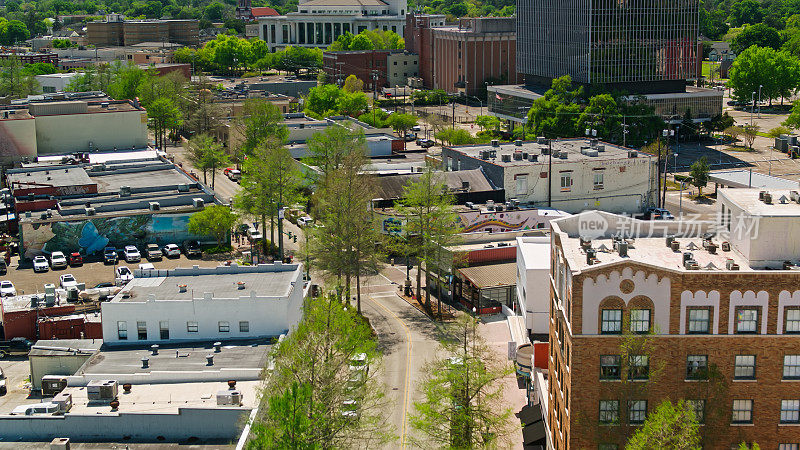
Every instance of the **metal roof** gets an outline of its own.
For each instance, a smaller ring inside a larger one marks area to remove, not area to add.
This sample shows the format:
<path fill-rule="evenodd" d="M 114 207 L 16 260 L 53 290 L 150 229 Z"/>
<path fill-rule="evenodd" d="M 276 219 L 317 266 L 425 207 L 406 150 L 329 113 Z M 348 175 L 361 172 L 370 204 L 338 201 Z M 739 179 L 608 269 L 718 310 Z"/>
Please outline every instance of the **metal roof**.
<path fill-rule="evenodd" d="M 439 172 L 434 175 L 435 178 L 440 179 L 451 189 L 462 189 L 462 182 L 469 182 L 469 192 L 478 192 L 495 190 L 481 169 L 474 169 L 470 170 L 443 172 Z M 404 191 L 405 187 L 422 176 L 421 172 L 412 174 L 400 174 L 377 177 L 376 181 L 377 187 L 376 198 L 391 199 L 398 199 L 404 197 Z"/>
<path fill-rule="evenodd" d="M 458 269 L 459 273 L 477 287 L 482 289 L 486 288 L 515 285 L 516 283 L 516 263 L 506 263 L 500 264 L 471 267 Z"/>
<path fill-rule="evenodd" d="M 710 172 L 709 176 L 709 181 L 729 187 L 740 188 L 778 189 L 787 190 L 797 190 L 800 186 L 799 181 L 790 180 L 760 173 L 749 170 L 731 170 L 725 171 Z"/>

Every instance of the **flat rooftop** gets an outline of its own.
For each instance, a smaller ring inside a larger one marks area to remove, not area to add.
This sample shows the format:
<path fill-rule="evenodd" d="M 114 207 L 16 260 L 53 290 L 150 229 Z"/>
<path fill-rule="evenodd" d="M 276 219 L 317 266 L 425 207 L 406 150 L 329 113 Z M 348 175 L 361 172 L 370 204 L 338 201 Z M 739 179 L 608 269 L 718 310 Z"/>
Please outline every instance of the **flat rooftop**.
<path fill-rule="evenodd" d="M 106 414 L 115 415 L 120 412 L 135 413 L 177 414 L 180 408 L 230 408 L 226 406 L 217 406 L 217 392 L 229 389 L 226 382 L 196 382 L 194 383 L 145 384 L 135 384 L 127 394 L 119 385 L 119 394 L 117 398 L 120 403 L 118 411 L 112 411 L 109 402 L 89 400 L 86 387 L 67 387 L 64 392 L 72 394 L 72 407 L 68 414 L 75 415 L 89 415 Z M 258 403 L 260 381 L 237 381 L 236 390 L 242 393 L 242 407 L 253 409 Z"/>
<path fill-rule="evenodd" d="M 153 170 L 125 173 L 112 173 L 93 176 L 91 178 L 98 186 L 98 192 L 118 192 L 121 186 L 140 187 L 148 187 L 171 186 L 195 182 L 179 171 L 175 168 L 170 167 L 158 170 Z"/>
<path fill-rule="evenodd" d="M 755 189 L 720 189 L 717 194 L 722 196 L 738 206 L 749 214 L 756 216 L 770 216 L 797 217 L 800 221 L 800 203 L 792 199 L 792 195 L 800 195 L 797 190 L 775 190 L 769 189 L 764 191 L 769 193 L 772 197 L 771 203 L 767 204 L 759 198 L 759 193 L 763 190 Z"/>
<path fill-rule="evenodd" d="M 538 165 L 548 162 L 549 155 L 542 154 L 550 151 L 561 154 L 566 153 L 566 159 L 557 156 L 552 159 L 553 164 L 568 163 L 573 163 L 577 161 L 608 160 L 619 160 L 630 159 L 629 153 L 631 149 L 617 145 L 595 140 L 596 146 L 592 146 L 592 140 L 583 138 L 570 139 L 550 140 L 550 144 L 541 144 L 531 141 L 525 141 L 518 145 L 511 143 L 501 143 L 497 146 L 484 144 L 478 145 L 456 146 L 445 147 L 476 159 L 481 159 L 481 152 L 494 151 L 494 157 L 485 160 L 499 166 L 515 166 Z M 537 161 L 531 161 L 527 159 L 514 159 L 514 152 L 520 154 L 537 155 Z M 582 153 L 582 149 L 597 150 L 597 156 L 591 156 Z M 649 154 L 636 154 L 641 158 L 651 158 Z M 503 155 L 510 156 L 510 161 L 503 161 Z"/>
<path fill-rule="evenodd" d="M 55 187 L 84 185 L 95 184 L 84 168 L 76 166 L 56 166 L 45 170 L 27 170 L 22 172 L 10 173 L 7 172 L 7 180 L 10 185 L 18 184 L 20 188 L 27 188 L 38 187 L 37 185 L 53 186 Z"/>
<path fill-rule="evenodd" d="M 218 371 L 222 369 L 260 369 L 265 366 L 272 344 L 269 339 L 252 340 L 225 341 L 219 353 L 214 352 L 213 341 L 192 343 L 170 344 L 159 344 L 159 355 L 152 355 L 150 345 L 134 346 L 124 346 L 105 348 L 90 358 L 76 374 L 90 376 L 94 374 L 102 375 L 113 379 L 113 375 L 148 374 L 152 372 L 187 372 Z M 206 355 L 214 354 L 214 366 L 208 366 Z M 143 370 L 141 361 L 143 357 L 149 358 L 149 367 Z"/>
<path fill-rule="evenodd" d="M 113 298 L 111 302 L 143 302 L 152 294 L 158 300 L 190 301 L 194 299 L 202 299 L 206 293 L 212 293 L 214 298 L 235 298 L 255 296 L 260 297 L 287 297 L 293 288 L 292 282 L 297 278 L 298 271 L 302 269 L 299 264 L 285 264 L 281 265 L 263 264 L 256 266 L 221 266 L 214 268 L 182 268 L 149 272 L 149 276 L 137 271 L 136 277 L 130 282 Z M 187 285 L 186 292 L 180 292 L 179 285 Z M 244 288 L 239 288 L 238 282 L 244 282 Z"/>
<path fill-rule="evenodd" d="M 709 181 L 720 184 L 727 187 L 742 188 L 752 188 L 767 189 L 788 190 L 800 188 L 800 183 L 796 181 L 764 174 L 748 170 L 729 170 L 727 171 L 717 171 L 709 173 Z"/>

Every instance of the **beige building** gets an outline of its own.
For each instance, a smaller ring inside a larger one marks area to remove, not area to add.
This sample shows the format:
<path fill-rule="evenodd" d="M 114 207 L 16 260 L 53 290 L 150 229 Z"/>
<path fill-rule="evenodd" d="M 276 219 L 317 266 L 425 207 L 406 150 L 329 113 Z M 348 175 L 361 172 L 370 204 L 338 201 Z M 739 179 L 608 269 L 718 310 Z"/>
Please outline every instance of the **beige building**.
<path fill-rule="evenodd" d="M 390 52 L 387 57 L 387 65 L 386 69 L 387 75 L 387 83 L 389 87 L 404 86 L 408 85 L 408 79 L 419 75 L 419 55 L 405 52 Z"/>
<path fill-rule="evenodd" d="M 489 145 L 442 147 L 442 164 L 445 170 L 466 170 L 482 168 L 489 178 L 496 186 L 504 188 L 506 199 L 541 207 L 550 207 L 572 213 L 590 209 L 632 214 L 640 212 L 655 203 L 656 181 L 656 161 L 654 157 L 623 147 L 589 138 L 553 140 L 540 139 L 536 142 L 517 141 L 501 144 L 496 141 Z"/>
<path fill-rule="evenodd" d="M 87 23 L 87 41 L 91 44 L 98 46 L 129 46 L 144 42 L 167 42 L 193 46 L 199 45 L 199 22 L 195 20 L 144 20 L 128 21 L 118 14 L 109 14 L 104 21 L 91 22 Z"/>

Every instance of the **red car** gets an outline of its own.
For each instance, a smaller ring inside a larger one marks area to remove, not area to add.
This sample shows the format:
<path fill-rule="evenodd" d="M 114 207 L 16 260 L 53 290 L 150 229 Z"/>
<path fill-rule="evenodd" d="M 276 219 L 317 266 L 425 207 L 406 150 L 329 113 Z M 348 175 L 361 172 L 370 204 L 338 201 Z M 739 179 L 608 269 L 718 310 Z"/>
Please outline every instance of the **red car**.
<path fill-rule="evenodd" d="M 74 252 L 69 255 L 68 261 L 71 266 L 81 266 L 83 263 L 82 257 L 80 253 L 78 252 Z"/>

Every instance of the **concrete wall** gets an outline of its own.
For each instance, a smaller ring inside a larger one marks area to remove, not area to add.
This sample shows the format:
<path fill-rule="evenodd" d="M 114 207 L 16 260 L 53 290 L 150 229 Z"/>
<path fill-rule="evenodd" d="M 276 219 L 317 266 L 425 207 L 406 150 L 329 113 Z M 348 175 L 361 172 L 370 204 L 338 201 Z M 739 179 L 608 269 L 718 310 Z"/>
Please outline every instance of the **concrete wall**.
<path fill-rule="evenodd" d="M 160 436 L 164 437 L 166 441 L 179 441 L 184 442 L 190 437 L 196 437 L 200 439 L 234 439 L 239 432 L 244 418 L 251 410 L 250 408 L 234 407 L 213 408 L 179 408 L 177 414 L 133 413 L 121 412 L 117 414 L 46 416 L 31 417 L 19 416 L 0 416 L 0 435 L 7 441 L 49 441 L 56 437 L 68 437 L 74 440 L 112 442 L 154 440 Z"/>
<path fill-rule="evenodd" d="M 37 154 L 36 125 L 33 117 L 28 117 L 23 119 L 16 119 L 0 120 L 0 161 L 19 160 L 26 157 L 31 158 L 35 158 Z"/>
<path fill-rule="evenodd" d="M 133 110 L 135 111 L 116 111 L 79 114 L 40 116 L 36 118 L 36 137 L 39 155 L 54 154 L 89 150 L 90 141 L 94 150 L 112 150 L 118 148 L 144 147 L 148 144 L 147 116 L 145 111 Z"/>
<path fill-rule="evenodd" d="M 78 355 L 40 356 L 33 356 L 29 358 L 32 387 L 36 390 L 41 389 L 41 380 L 44 375 L 61 375 L 70 376 L 76 373 L 81 367 L 92 355 L 90 354 L 80 354 Z"/>
<path fill-rule="evenodd" d="M 290 330 L 300 319 L 304 295 L 302 266 L 298 265 L 295 271 L 293 285 L 288 297 L 268 297 L 256 296 L 255 291 L 251 296 L 235 298 L 203 298 L 201 292 L 195 292 L 193 300 L 126 299 L 121 301 L 116 300 L 102 304 L 102 318 L 104 342 L 108 344 L 137 344 L 166 342 L 160 338 L 160 321 L 169 321 L 169 342 L 247 338 L 277 336 Z M 147 340 L 137 340 L 137 321 L 145 321 L 147 325 Z M 128 340 L 120 340 L 118 334 L 118 322 L 127 322 Z M 228 321 L 230 328 L 230 332 L 219 332 L 219 321 Z M 189 332 L 186 325 L 188 321 L 197 322 L 198 332 Z M 240 321 L 249 321 L 249 332 L 240 332 Z M 170 283 L 168 278 L 164 283 Z"/>

